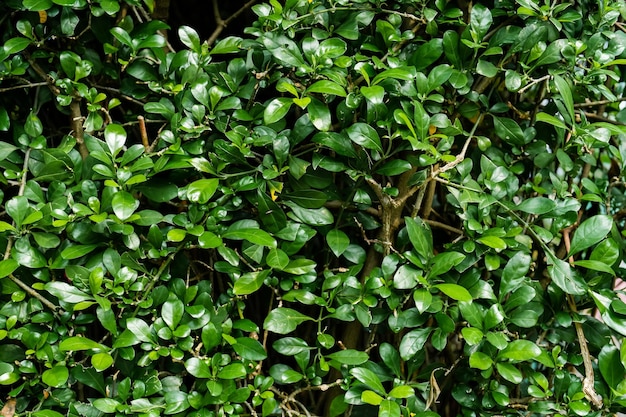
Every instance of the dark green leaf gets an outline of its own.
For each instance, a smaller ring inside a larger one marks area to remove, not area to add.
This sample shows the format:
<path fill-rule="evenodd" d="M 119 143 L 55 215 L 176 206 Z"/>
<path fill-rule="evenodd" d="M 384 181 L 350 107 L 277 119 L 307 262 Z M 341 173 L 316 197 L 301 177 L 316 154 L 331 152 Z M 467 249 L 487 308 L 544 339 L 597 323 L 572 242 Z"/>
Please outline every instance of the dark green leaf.
<path fill-rule="evenodd" d="M 379 136 L 375 129 L 367 124 L 363 123 L 355 123 L 346 130 L 349 138 L 355 143 L 367 149 L 375 150 L 382 153 L 383 151 Z"/>
<path fill-rule="evenodd" d="M 290 308 L 283 307 L 279 307 L 269 312 L 269 313 L 266 317 L 263 325 L 266 330 L 280 334 L 286 334 L 296 329 L 297 326 L 304 321 L 313 320 L 312 318 L 297 311 Z"/>
<path fill-rule="evenodd" d="M 596 244 L 606 237 L 613 225 L 613 218 L 608 215 L 595 215 L 582 222 L 575 232 L 571 242 L 570 255 L 573 255 Z"/>

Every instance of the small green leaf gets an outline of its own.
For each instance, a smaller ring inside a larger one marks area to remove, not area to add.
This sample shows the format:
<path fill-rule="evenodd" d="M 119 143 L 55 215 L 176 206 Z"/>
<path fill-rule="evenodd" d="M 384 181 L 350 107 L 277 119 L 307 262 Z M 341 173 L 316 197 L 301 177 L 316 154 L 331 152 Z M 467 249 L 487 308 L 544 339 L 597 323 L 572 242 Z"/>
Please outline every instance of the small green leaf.
<path fill-rule="evenodd" d="M 184 314 L 184 305 L 182 301 L 177 299 L 173 300 L 169 300 L 164 303 L 161 310 L 161 316 L 169 328 L 173 330 L 177 327 L 181 320 Z"/>
<path fill-rule="evenodd" d="M 101 372 L 107 369 L 112 366 L 114 362 L 114 358 L 108 353 L 104 352 L 100 352 L 95 354 L 91 358 L 91 363 L 96 371 Z"/>
<path fill-rule="evenodd" d="M 541 353 L 541 349 L 533 341 L 520 339 L 510 342 L 498 355 L 498 359 L 509 359 L 515 361 L 528 361 L 537 358 Z"/>
<path fill-rule="evenodd" d="M 335 82 L 327 80 L 319 80 L 311 85 L 306 89 L 307 93 L 319 93 L 339 96 L 342 97 L 346 97 L 346 92 L 344 88 L 340 85 Z"/>
<path fill-rule="evenodd" d="M 99 350 L 107 350 L 107 347 L 88 338 L 81 336 L 73 336 L 63 340 L 59 345 L 59 349 L 62 351 L 73 351 L 92 350 L 90 349 Z"/>
<path fill-rule="evenodd" d="M 311 97 L 311 101 L 307 107 L 307 108 L 311 123 L 320 131 L 330 131 L 332 124 L 331 113 L 327 105 L 321 101 L 315 98 Z"/>
<path fill-rule="evenodd" d="M 613 225 L 613 218 L 608 215 L 595 215 L 582 222 L 575 232 L 571 242 L 570 255 L 573 255 L 600 242 L 610 231 Z"/>
<path fill-rule="evenodd" d="M 238 355 L 245 359 L 253 361 L 259 361 L 263 360 L 267 358 L 267 354 L 265 350 L 259 341 L 248 337 L 240 337 L 235 340 L 238 342 L 233 345 L 233 348 Z"/>
<path fill-rule="evenodd" d="M 193 357 L 188 359 L 185 363 L 185 369 L 193 376 L 197 378 L 207 378 L 212 377 L 211 371 L 205 360 L 195 357 Z"/>
<path fill-rule="evenodd" d="M 491 356 L 479 351 L 475 351 L 470 355 L 469 362 L 470 367 L 482 370 L 486 370 L 491 368 L 493 364 L 493 360 L 492 360 Z"/>
<path fill-rule="evenodd" d="M 231 380 L 245 377 L 247 374 L 246 369 L 241 362 L 234 362 L 222 368 L 217 374 L 218 378 Z"/>
<path fill-rule="evenodd" d="M 122 125 L 116 124 L 111 123 L 106 126 L 104 134 L 106 143 L 112 156 L 115 157 L 124 146 L 126 141 L 127 134 Z"/>
<path fill-rule="evenodd" d="M 296 329 L 299 324 L 305 321 L 313 320 L 312 318 L 297 311 L 290 308 L 283 307 L 279 307 L 269 312 L 264 321 L 264 328 L 269 331 L 280 334 L 286 334 Z"/>
<path fill-rule="evenodd" d="M 428 338 L 428 337 L 433 329 L 431 328 L 424 328 L 422 329 L 418 329 L 412 330 L 407 333 L 403 336 L 399 346 L 399 352 L 402 359 L 408 360 L 415 356 L 422 349 Z"/>
<path fill-rule="evenodd" d="M 364 390 L 361 394 L 361 401 L 367 404 L 374 405 L 378 405 L 382 402 L 384 398 L 378 394 L 371 390 Z"/>
<path fill-rule="evenodd" d="M 156 344 L 156 339 L 147 323 L 144 321 L 138 318 L 131 317 L 126 320 L 126 328 L 134 334 L 140 341 L 145 342 Z"/>
<path fill-rule="evenodd" d="M 269 276 L 270 270 L 265 270 L 263 271 L 256 271 L 243 274 L 241 277 L 237 278 L 234 284 L 233 290 L 234 294 L 239 295 L 246 295 L 251 294 L 255 292 L 260 289 L 263 284 L 264 280 Z"/>
<path fill-rule="evenodd" d="M 411 244 L 417 253 L 427 260 L 433 256 L 433 240 L 432 233 L 429 226 L 422 220 L 418 218 L 414 219 L 413 218 L 405 217 L 405 222 Z"/>
<path fill-rule="evenodd" d="M 203 179 L 197 180 L 188 185 L 187 190 L 187 197 L 189 201 L 200 204 L 206 204 L 215 193 L 219 184 L 219 180 L 214 178 L 212 179 Z"/>
<path fill-rule="evenodd" d="M 287 114 L 293 103 L 293 100 L 288 98 L 281 97 L 274 99 L 267 104 L 264 111 L 264 122 L 266 125 L 270 125 L 279 121 L 283 119 Z"/>
<path fill-rule="evenodd" d="M 353 349 L 344 349 L 327 355 L 326 358 L 336 361 L 343 365 L 360 365 L 366 362 L 369 358 L 368 353 L 364 352 Z"/>
<path fill-rule="evenodd" d="M 393 388 L 389 393 L 389 397 L 398 398 L 409 398 L 415 395 L 415 393 L 414 388 L 408 385 L 398 385 Z"/>
<path fill-rule="evenodd" d="M 550 212 L 554 210 L 557 206 L 555 201 L 545 197 L 532 197 L 524 200 L 518 205 L 515 208 L 522 211 L 526 213 L 538 215 L 545 214 Z"/>
<path fill-rule="evenodd" d="M 140 204 L 139 200 L 134 197 L 129 193 L 125 191 L 119 191 L 115 193 L 112 199 L 112 206 L 114 214 L 121 220 L 124 221 L 130 218 L 136 211 Z"/>
<path fill-rule="evenodd" d="M 236 227 L 231 226 L 223 235 L 222 233 L 222 238 L 230 239 L 235 240 L 246 240 L 252 243 L 262 246 L 272 247 L 276 247 L 276 240 L 268 233 L 261 229 L 247 228 L 240 227 L 234 226 Z"/>
<path fill-rule="evenodd" d="M 42 382 L 46 384 L 51 387 L 57 388 L 62 387 L 66 383 L 69 378 L 69 371 L 67 367 L 58 365 L 50 369 L 44 371 L 41 376 Z"/>
<path fill-rule="evenodd" d="M 523 132 L 521 128 L 515 120 L 509 118 L 493 116 L 494 126 L 497 135 L 506 142 L 516 146 L 521 146 L 525 144 L 525 140 Z"/>
<path fill-rule="evenodd" d="M 451 298 L 458 301 L 472 301 L 473 297 L 472 296 L 467 289 L 459 285 L 450 283 L 443 283 L 432 286 L 438 289 Z"/>
<path fill-rule="evenodd" d="M 327 233 L 326 238 L 327 243 L 332 252 L 338 257 L 347 249 L 350 243 L 349 237 L 342 231 L 338 229 L 332 229 Z"/>
<path fill-rule="evenodd" d="M 566 262 L 557 258 L 554 254 L 548 251 L 548 273 L 553 282 L 566 293 L 574 295 L 581 295 L 585 294 L 587 286 L 586 283 L 577 271 L 571 268 L 569 264 Z"/>
<path fill-rule="evenodd" d="M 378 375 L 366 368 L 361 367 L 351 368 L 349 372 L 352 376 L 365 385 L 370 389 L 381 395 L 385 395 L 386 391 L 383 386 Z"/>
<path fill-rule="evenodd" d="M 375 150 L 382 153 L 383 151 L 382 146 L 379 135 L 374 128 L 367 124 L 363 123 L 355 123 L 349 127 L 346 131 L 350 139 L 355 143 L 367 149 Z"/>
<path fill-rule="evenodd" d="M 4 260 L 0 261 L 0 278 L 3 278 L 11 274 L 19 267 L 19 263 L 15 260 L 11 258 L 9 258 Z"/>
<path fill-rule="evenodd" d="M 513 364 L 502 362 L 496 363 L 496 368 L 499 374 L 506 380 L 511 382 L 515 384 L 519 384 L 522 382 L 523 378 L 522 372 Z"/>
<path fill-rule="evenodd" d="M 178 35 L 180 40 L 184 45 L 190 49 L 195 52 L 200 53 L 201 51 L 200 39 L 198 33 L 192 28 L 184 25 L 179 27 L 178 31 Z"/>
<path fill-rule="evenodd" d="M 61 253 L 61 257 L 66 260 L 71 260 L 79 258 L 85 255 L 90 253 L 99 246 L 92 243 L 92 245 L 71 245 L 64 249 Z"/>

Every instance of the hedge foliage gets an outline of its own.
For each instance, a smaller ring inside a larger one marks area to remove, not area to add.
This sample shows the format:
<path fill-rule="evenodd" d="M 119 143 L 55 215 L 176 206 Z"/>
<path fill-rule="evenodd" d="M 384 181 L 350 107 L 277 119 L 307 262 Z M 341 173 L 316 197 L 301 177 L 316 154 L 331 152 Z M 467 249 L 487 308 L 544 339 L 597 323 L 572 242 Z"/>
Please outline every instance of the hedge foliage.
<path fill-rule="evenodd" d="M 604 416 L 626 409 L 626 306 L 618 277 L 624 275 L 626 193 L 626 112 L 623 108 L 626 71 L 626 4 L 621 0 L 588 1 L 298 0 L 240 3 L 241 10 L 219 24 L 236 22 L 243 10 L 255 14 L 252 22 L 239 34 L 201 39 L 196 29 L 151 19 L 155 0 L 7 0 L 0 3 L 0 152 L 2 212 L 0 218 L 0 388 L 3 417 L 192 416 L 467 416 Z"/>

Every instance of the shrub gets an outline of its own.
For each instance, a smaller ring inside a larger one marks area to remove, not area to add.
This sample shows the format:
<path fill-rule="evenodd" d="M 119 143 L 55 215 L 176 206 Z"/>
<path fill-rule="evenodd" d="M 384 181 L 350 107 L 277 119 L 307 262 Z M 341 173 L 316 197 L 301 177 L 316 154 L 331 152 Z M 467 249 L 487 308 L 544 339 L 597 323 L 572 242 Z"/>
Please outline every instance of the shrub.
<path fill-rule="evenodd" d="M 623 276 L 626 110 L 622 110 L 626 56 L 624 1 L 560 3 L 528 0 L 484 2 L 341 0 L 295 0 L 243 3 L 229 23 L 250 7 L 256 19 L 237 34 L 202 40 L 196 29 L 151 19 L 154 0 L 13 0 L 0 3 L 2 43 L 0 54 L 0 156 L 3 208 L 0 233 L 4 256 L 0 263 L 0 383 L 4 397 L 3 416 L 70 417 L 188 415 L 192 417 L 298 415 L 420 416 L 477 415 L 606 415 L 626 407 L 626 306 L 618 277 Z"/>

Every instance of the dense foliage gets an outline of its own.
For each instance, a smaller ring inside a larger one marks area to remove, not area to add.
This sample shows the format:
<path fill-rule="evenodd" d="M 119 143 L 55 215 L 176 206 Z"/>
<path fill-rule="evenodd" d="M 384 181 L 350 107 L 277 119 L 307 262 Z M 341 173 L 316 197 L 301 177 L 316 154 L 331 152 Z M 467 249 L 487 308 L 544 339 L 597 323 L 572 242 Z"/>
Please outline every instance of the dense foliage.
<path fill-rule="evenodd" d="M 3 416 L 72 417 L 185 415 L 190 417 L 299 415 L 408 416 L 606 415 L 626 409 L 626 306 L 618 277 L 624 274 L 626 191 L 626 112 L 623 108 L 626 71 L 626 6 L 622 0 L 549 1 L 279 0 L 261 3 L 239 1 L 235 15 L 216 16 L 219 30 L 205 41 L 192 26 L 173 27 L 152 17 L 155 0 L 7 0 L 0 3 L 0 152 L 2 212 L 0 218 L 0 386 Z M 253 14 L 246 29 L 232 36 L 232 25 Z"/>

